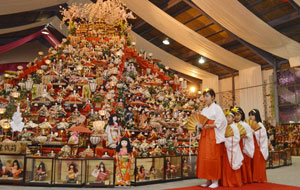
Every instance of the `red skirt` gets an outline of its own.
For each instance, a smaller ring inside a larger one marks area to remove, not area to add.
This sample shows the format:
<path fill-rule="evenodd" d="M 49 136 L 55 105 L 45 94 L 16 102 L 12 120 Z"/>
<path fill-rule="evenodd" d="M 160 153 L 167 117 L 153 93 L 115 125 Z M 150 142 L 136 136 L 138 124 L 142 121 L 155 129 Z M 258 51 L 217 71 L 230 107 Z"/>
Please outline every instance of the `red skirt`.
<path fill-rule="evenodd" d="M 243 153 L 244 158 L 242 168 L 241 166 L 242 180 L 243 184 L 248 184 L 252 183 L 252 159 L 250 157 Z M 243 140 L 241 140 L 240 143 L 241 150 L 243 150 L 244 146 L 243 148 Z"/>
<path fill-rule="evenodd" d="M 222 147 L 223 151 L 222 162 L 222 178 L 221 176 L 220 184 L 225 187 L 240 187 L 242 186 L 242 182 L 241 169 L 235 170 L 232 169 L 230 165 L 228 157 L 226 148 L 223 142 Z"/>
<path fill-rule="evenodd" d="M 254 137 L 254 143 L 255 147 L 254 156 L 252 162 L 253 169 L 252 167 L 253 182 L 255 182 L 266 183 L 267 181 L 266 169 L 265 164 L 265 160 L 261 152 L 259 147 L 255 135 Z"/>
<path fill-rule="evenodd" d="M 221 177 L 221 161 L 220 144 L 216 144 L 216 140 L 215 131 L 212 127 L 211 129 L 203 129 L 199 143 L 198 153 L 197 160 L 197 169 L 196 173 L 198 178 L 210 180 L 219 180 Z"/>

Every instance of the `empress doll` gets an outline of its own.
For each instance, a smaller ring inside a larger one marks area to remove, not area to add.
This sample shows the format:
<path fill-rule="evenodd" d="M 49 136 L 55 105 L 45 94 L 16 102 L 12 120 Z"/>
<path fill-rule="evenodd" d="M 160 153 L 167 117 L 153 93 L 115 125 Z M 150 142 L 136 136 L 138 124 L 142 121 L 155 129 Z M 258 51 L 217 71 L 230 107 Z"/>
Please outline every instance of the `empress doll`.
<path fill-rule="evenodd" d="M 77 178 L 79 174 L 78 170 L 75 164 L 73 163 L 71 163 L 68 168 L 68 171 L 66 177 L 68 183 L 72 183 L 76 182 Z"/>
<path fill-rule="evenodd" d="M 45 164 L 44 162 L 40 162 L 40 163 L 36 169 L 36 170 L 35 172 L 37 177 L 39 181 L 42 181 L 44 176 L 47 176 Z"/>
<path fill-rule="evenodd" d="M 110 178 L 110 174 L 109 170 L 107 170 L 103 162 L 101 162 L 98 167 L 97 165 L 96 168 L 93 170 L 92 175 L 92 176 L 96 177 L 96 181 L 95 182 L 99 183 L 103 183 Z"/>
<path fill-rule="evenodd" d="M 108 138 L 107 145 L 112 148 L 115 148 L 117 145 L 118 140 L 120 139 L 121 131 L 121 127 L 118 123 L 118 116 L 116 114 L 112 114 L 109 119 L 108 124 L 106 128 L 106 133 Z"/>
<path fill-rule="evenodd" d="M 138 173 L 138 177 L 140 181 L 144 181 L 146 177 L 146 174 L 145 169 L 143 165 L 141 165 L 139 170 Z"/>
<path fill-rule="evenodd" d="M 8 166 L 7 170 L 8 168 L 8 176 L 11 177 L 15 178 L 19 178 L 23 171 L 21 168 L 19 163 L 18 160 L 14 160 L 12 164 L 9 166 Z"/>
<path fill-rule="evenodd" d="M 123 137 L 120 141 L 119 145 L 116 148 L 116 185 L 119 185 L 126 186 L 130 185 L 130 173 L 131 163 L 133 159 L 132 150 L 129 139 L 127 137 Z"/>

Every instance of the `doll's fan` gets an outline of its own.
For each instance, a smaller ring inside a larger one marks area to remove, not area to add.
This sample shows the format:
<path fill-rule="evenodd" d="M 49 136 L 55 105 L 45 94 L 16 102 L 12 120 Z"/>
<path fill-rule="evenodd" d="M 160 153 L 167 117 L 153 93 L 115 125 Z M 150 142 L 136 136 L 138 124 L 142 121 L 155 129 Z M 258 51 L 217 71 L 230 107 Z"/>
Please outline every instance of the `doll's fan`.
<path fill-rule="evenodd" d="M 188 118 L 187 123 L 187 128 L 189 133 L 195 132 L 196 130 L 197 125 L 200 124 L 203 126 L 205 125 L 208 120 L 208 118 L 199 113 L 194 113 L 196 114 L 193 114 Z"/>
<path fill-rule="evenodd" d="M 261 130 L 261 127 L 256 121 L 250 120 L 246 120 L 245 122 L 255 131 L 259 130 L 260 128 Z"/>
<path fill-rule="evenodd" d="M 234 136 L 234 132 L 232 128 L 229 126 L 227 126 L 226 129 L 225 134 L 225 138 L 231 137 Z"/>
<path fill-rule="evenodd" d="M 242 124 L 237 124 L 237 128 L 239 129 L 240 137 L 242 138 L 246 136 L 247 134 L 246 130 L 245 130 L 244 126 L 240 125 Z"/>

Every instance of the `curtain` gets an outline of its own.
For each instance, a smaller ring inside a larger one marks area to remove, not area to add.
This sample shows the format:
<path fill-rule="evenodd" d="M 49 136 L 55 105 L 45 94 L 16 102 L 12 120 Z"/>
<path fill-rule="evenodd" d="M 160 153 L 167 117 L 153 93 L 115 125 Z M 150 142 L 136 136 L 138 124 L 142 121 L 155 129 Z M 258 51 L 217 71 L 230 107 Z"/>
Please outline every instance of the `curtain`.
<path fill-rule="evenodd" d="M 131 10 L 145 21 L 168 36 L 181 44 L 198 53 L 210 59 L 232 68 L 238 70 L 252 67 L 258 65 L 253 62 L 243 58 L 229 51 L 214 43 L 202 36 L 196 32 L 190 29 L 169 15 L 147 0 L 123 0 L 127 6 Z"/>
<path fill-rule="evenodd" d="M 256 16 L 240 3 L 236 0 L 196 0 L 192 0 L 198 7 L 204 11 L 211 17 L 234 34 L 248 42 L 268 52 L 283 58 L 289 59 L 300 55 L 300 44 L 277 31 Z"/>
<path fill-rule="evenodd" d="M 265 113 L 264 108 L 263 94 L 262 79 L 262 72 L 260 66 L 256 66 L 258 67 L 254 67 L 242 70 L 239 71 L 240 99 L 240 106 L 244 111 L 247 116 L 249 114 L 248 113 L 251 109 L 255 108 L 259 110 L 262 118 L 263 119 L 265 118 L 264 113 Z"/>
<path fill-rule="evenodd" d="M 35 10 L 53 6 L 66 3 L 69 0 L 1 0 L 0 13 L 0 15 L 4 15 L 18 13 Z"/>

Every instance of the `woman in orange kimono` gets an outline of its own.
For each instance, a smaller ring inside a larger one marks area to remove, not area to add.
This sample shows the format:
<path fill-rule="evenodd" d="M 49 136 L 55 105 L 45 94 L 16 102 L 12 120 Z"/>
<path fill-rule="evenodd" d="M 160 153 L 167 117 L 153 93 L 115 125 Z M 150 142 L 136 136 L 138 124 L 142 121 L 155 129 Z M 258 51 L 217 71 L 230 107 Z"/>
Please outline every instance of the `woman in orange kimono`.
<path fill-rule="evenodd" d="M 259 111 L 257 109 L 253 109 L 249 112 L 249 116 L 250 120 L 256 121 L 260 126 L 261 128 L 258 130 L 254 132 L 254 143 L 255 147 L 253 161 L 252 165 L 253 167 L 252 174 L 253 172 L 253 182 L 255 182 L 266 183 L 267 181 L 265 162 L 268 158 L 269 151 L 268 148 L 268 139 L 267 135 L 266 130 L 262 122 Z"/>
<path fill-rule="evenodd" d="M 197 177 L 203 179 L 207 179 L 207 183 L 200 185 L 203 187 L 207 187 L 214 188 L 218 187 L 218 181 L 221 177 L 221 146 L 220 144 L 224 142 L 225 138 L 225 133 L 227 122 L 224 114 L 220 106 L 214 102 L 215 96 L 215 92 L 211 89 L 206 89 L 203 94 L 206 107 L 202 110 L 201 114 L 209 119 L 209 120 L 205 126 L 198 125 L 197 128 L 201 130 L 201 137 L 199 143 L 197 162 Z"/>

